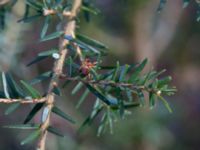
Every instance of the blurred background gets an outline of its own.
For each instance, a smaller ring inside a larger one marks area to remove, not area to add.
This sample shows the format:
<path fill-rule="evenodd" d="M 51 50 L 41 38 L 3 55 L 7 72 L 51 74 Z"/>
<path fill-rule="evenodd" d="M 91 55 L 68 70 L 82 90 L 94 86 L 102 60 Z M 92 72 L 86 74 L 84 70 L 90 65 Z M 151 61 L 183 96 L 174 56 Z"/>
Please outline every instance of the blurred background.
<path fill-rule="evenodd" d="M 66 88 L 62 97 L 58 99 L 57 104 L 67 113 L 72 115 L 77 121 L 76 125 L 72 125 L 58 117 L 52 116 L 52 125 L 56 126 L 66 133 L 67 137 L 63 139 L 50 134 L 48 136 L 47 146 L 49 150 L 149 150 L 200 150 L 200 98 L 200 27 L 200 23 L 196 22 L 197 10 L 196 4 L 193 0 L 186 9 L 182 8 L 182 0 L 168 1 L 165 7 L 161 13 L 156 12 L 160 0 L 123 0 L 116 2 L 116 0 L 95 0 L 95 5 L 101 10 L 101 14 L 97 16 L 92 16 L 90 22 L 86 22 L 82 14 L 79 31 L 104 43 L 109 47 L 111 53 L 103 60 L 108 64 L 113 64 L 118 60 L 122 63 L 133 63 L 141 61 L 147 57 L 149 61 L 147 70 L 153 67 L 158 70 L 166 68 L 167 70 L 166 74 L 173 77 L 173 85 L 177 86 L 178 91 L 174 97 L 166 97 L 173 110 L 173 114 L 169 114 L 162 103 L 158 103 L 154 110 L 150 110 L 148 106 L 133 110 L 131 115 L 127 118 L 115 124 L 114 133 L 112 136 L 109 132 L 100 137 L 96 137 L 97 123 L 96 122 L 85 130 L 82 134 L 77 134 L 77 130 L 90 111 L 90 107 L 93 103 L 94 99 L 88 98 L 80 110 L 76 110 L 75 107 L 79 95 L 71 96 L 70 92 L 73 86 Z M 11 13 L 6 14 L 6 30 L 0 32 L 0 70 L 11 72 L 16 80 L 23 79 L 29 81 L 37 75 L 46 71 L 52 68 L 53 60 L 50 58 L 30 67 L 26 67 L 27 63 L 42 50 L 46 50 L 56 45 L 57 41 L 42 43 L 38 42 L 39 36 L 43 23 L 42 19 L 37 20 L 32 24 L 17 23 L 23 14 L 24 10 L 23 1 L 19 1 L 13 8 Z M 21 150 L 34 149 L 34 145 L 20 146 L 20 141 L 26 137 L 29 132 L 0 128 L 0 150 Z M 4 116 L 4 111 L 8 106 L 0 104 L 0 126 L 16 123 L 21 123 L 25 118 L 24 114 L 28 114 L 32 106 L 28 107 L 21 106 L 19 110 L 9 116 Z M 48 86 L 48 81 L 35 86 L 42 91 Z M 36 122 L 41 118 L 39 113 L 35 119 Z M 49 32 L 54 31 L 55 27 L 53 25 Z"/>

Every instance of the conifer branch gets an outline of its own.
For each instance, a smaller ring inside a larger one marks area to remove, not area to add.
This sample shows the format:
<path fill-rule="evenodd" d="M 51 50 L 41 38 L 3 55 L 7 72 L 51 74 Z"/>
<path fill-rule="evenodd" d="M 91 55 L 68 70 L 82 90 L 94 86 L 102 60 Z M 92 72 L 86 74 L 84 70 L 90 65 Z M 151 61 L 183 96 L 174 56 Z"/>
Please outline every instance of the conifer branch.
<path fill-rule="evenodd" d="M 62 73 L 65 60 L 66 57 L 68 53 L 68 49 L 66 48 L 69 43 L 69 40 L 68 40 L 63 37 L 61 37 L 59 43 L 59 52 L 60 56 L 58 60 L 55 61 L 53 69 L 53 75 L 51 81 L 49 85 L 48 93 L 46 97 L 47 98 L 46 105 L 45 107 L 48 109 L 48 113 L 44 122 L 43 121 L 40 128 L 41 132 L 41 136 L 39 140 L 37 149 L 40 150 L 45 150 L 45 146 L 47 133 L 47 128 L 49 127 L 50 121 L 50 114 L 52 109 L 54 105 L 55 97 L 55 95 L 52 90 L 54 89 L 54 87 L 58 85 L 59 81 L 60 78 L 59 78 Z M 64 18 L 63 23 L 64 34 L 67 35 L 73 36 L 76 26 L 75 16 L 76 17 L 81 6 L 82 1 L 80 0 L 74 0 L 74 3 L 71 10 L 71 15 Z"/>

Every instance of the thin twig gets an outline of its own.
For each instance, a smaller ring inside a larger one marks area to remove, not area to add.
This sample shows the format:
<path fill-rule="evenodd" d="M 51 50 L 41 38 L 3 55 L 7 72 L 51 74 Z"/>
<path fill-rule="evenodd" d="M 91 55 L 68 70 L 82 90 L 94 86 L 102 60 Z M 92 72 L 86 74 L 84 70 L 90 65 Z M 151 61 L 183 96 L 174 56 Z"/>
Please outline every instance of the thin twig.
<path fill-rule="evenodd" d="M 144 89 L 145 87 L 146 86 L 142 86 L 131 84 L 133 83 L 120 82 L 116 82 L 108 80 L 86 80 L 79 78 L 73 77 L 75 78 L 71 77 L 67 77 L 66 80 L 73 81 L 80 81 L 84 83 L 96 85 L 105 86 L 109 86 L 120 87 L 118 86 L 124 87 L 138 89 Z"/>
<path fill-rule="evenodd" d="M 41 132 L 41 136 L 38 142 L 38 145 L 37 150 L 45 150 L 45 146 L 47 133 L 47 128 L 49 127 L 50 121 L 50 114 L 52 109 L 54 105 L 55 98 L 55 94 L 53 92 L 54 87 L 58 85 L 60 77 L 60 76 L 62 73 L 65 60 L 66 57 L 68 53 L 68 49 L 66 47 L 69 43 L 69 41 L 63 37 L 61 37 L 60 40 L 59 45 L 59 49 L 60 57 L 59 59 L 55 61 L 53 69 L 53 75 L 49 85 L 48 93 L 46 98 L 47 98 L 46 104 L 45 108 L 49 110 L 48 112 L 49 112 L 44 122 L 43 121 L 40 128 Z M 75 18 L 81 6 L 82 0 L 74 0 L 74 3 L 71 10 L 71 14 L 70 16 L 66 16 L 66 18 L 63 22 L 63 27 L 65 35 L 73 35 L 75 30 L 76 24 Z"/>
<path fill-rule="evenodd" d="M 157 93 L 158 91 L 156 89 L 148 88 L 147 86 L 143 85 L 136 85 L 131 83 L 121 82 L 116 82 L 108 80 L 87 80 L 77 77 L 66 77 L 65 75 L 61 75 L 61 78 L 66 80 L 69 81 L 77 81 L 81 82 L 85 84 L 91 84 L 97 86 L 105 86 L 120 87 L 129 88 L 133 90 L 144 90 L 144 91 Z"/>

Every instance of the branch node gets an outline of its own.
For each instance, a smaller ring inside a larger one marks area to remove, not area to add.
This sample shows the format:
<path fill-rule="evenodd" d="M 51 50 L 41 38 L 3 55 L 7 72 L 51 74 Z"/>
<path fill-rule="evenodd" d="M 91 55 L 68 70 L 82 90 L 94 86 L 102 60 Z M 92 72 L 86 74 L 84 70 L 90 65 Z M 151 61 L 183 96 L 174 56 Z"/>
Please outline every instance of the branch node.
<path fill-rule="evenodd" d="M 45 16 L 52 15 L 56 14 L 56 11 L 52 9 L 48 9 L 44 8 L 43 11 L 43 15 Z"/>

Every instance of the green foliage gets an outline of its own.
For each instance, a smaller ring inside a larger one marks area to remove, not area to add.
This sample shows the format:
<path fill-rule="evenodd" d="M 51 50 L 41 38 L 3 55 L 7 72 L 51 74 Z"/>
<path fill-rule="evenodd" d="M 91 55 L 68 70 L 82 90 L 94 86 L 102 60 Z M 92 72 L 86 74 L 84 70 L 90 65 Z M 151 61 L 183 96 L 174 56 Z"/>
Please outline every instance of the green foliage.
<path fill-rule="evenodd" d="M 55 105 L 52 110 L 52 112 L 53 112 L 59 116 L 70 122 L 74 124 L 75 122 L 73 118 L 65 113 L 57 107 Z"/>
<path fill-rule="evenodd" d="M 45 80 L 50 78 L 52 75 L 52 71 L 48 71 L 46 72 L 41 74 L 36 77 L 30 81 L 30 84 L 33 85 L 41 82 Z"/>
<path fill-rule="evenodd" d="M 64 35 L 64 31 L 60 30 L 48 33 L 49 24 L 53 22 L 57 24 L 65 22 L 65 16 L 62 15 L 62 12 L 71 9 L 71 5 L 70 1 L 61 0 L 57 1 L 41 1 L 25 0 L 26 8 L 25 13 L 20 22 L 30 23 L 39 17 L 42 17 L 44 23 L 41 30 L 40 37 L 40 43 L 59 38 L 69 41 L 67 48 L 70 54 L 65 60 L 64 68 L 68 70 L 62 74 L 63 80 L 66 82 L 62 88 L 64 88 L 72 82 L 77 85 L 73 88 L 71 92 L 72 95 L 79 93 L 83 88 L 84 90 L 75 108 L 80 108 L 81 104 L 86 100 L 88 95 L 93 95 L 96 99 L 92 108 L 91 112 L 82 124 L 79 131 L 82 131 L 86 126 L 91 125 L 94 120 L 100 118 L 98 121 L 99 125 L 97 132 L 98 137 L 105 132 L 107 127 L 109 128 L 111 135 L 113 132 L 113 128 L 116 120 L 124 119 L 126 116 L 131 114 L 131 110 L 148 105 L 151 109 L 155 106 L 158 100 L 161 100 L 171 114 L 172 110 L 164 97 L 172 95 L 176 92 L 175 88 L 170 86 L 171 77 L 160 78 L 160 76 L 164 71 L 158 72 L 154 70 L 151 70 L 146 73 L 143 71 L 148 61 L 145 58 L 141 63 L 128 65 L 130 64 L 121 65 L 119 61 L 113 66 L 102 66 L 102 57 L 108 53 L 108 48 L 102 43 L 81 33 L 75 33 L 75 35 Z M 37 99 L 43 97 L 33 86 L 34 84 L 42 82 L 47 79 L 55 80 L 55 72 L 49 70 L 39 75 L 28 83 L 21 80 L 21 84 L 20 87 L 9 74 L 2 72 L 3 93 L 3 97 L 8 99 L 13 98 Z M 27 124 L 45 105 L 45 103 L 37 103 L 32 109 L 25 119 L 24 124 L 20 125 L 14 125 L 6 126 L 4 127 L 15 129 L 35 129 L 26 139 L 21 142 L 22 145 L 26 144 L 38 138 L 41 134 L 40 125 Z M 43 60 L 55 54 L 59 54 L 59 46 L 48 50 L 40 52 L 27 66 L 30 66 Z M 99 13 L 98 9 L 94 8 L 90 2 L 85 0 L 81 7 L 81 11 L 84 15 L 86 20 L 90 22 L 90 15 L 92 14 L 96 15 Z M 57 115 L 70 122 L 75 123 L 73 118 L 61 110 L 58 106 L 53 106 L 51 111 Z M 61 131 L 49 125 L 47 131 L 59 136 L 64 137 Z M 9 114 L 18 108 L 21 104 L 17 103 L 12 105 L 7 109 L 6 114 Z M 56 95 L 60 96 L 62 93 L 59 86 L 55 85 L 51 90 Z M 49 109 L 45 107 L 42 117 L 41 125 L 45 121 L 49 113 Z M 43 14 L 44 9 L 54 10 L 57 14 L 43 15 Z M 158 11 L 160 12 L 164 7 L 166 0 L 161 0 L 159 6 Z M 4 13 L 5 9 L 3 5 L 4 10 L 1 9 L 1 20 L 4 19 Z M 184 0 L 184 8 L 188 5 L 190 1 Z M 144 96 L 148 94 L 148 99 Z M 45 97 L 46 93 L 43 96 Z"/>
<path fill-rule="evenodd" d="M 4 73 L 3 71 L 2 76 L 3 89 L 5 97 L 9 99 L 12 98 L 24 98 L 25 96 L 24 91 L 20 88 L 12 77 L 12 76 L 7 73 Z M 12 104 L 6 109 L 5 114 L 6 115 L 8 115 L 15 111 L 18 107 L 19 109 L 20 104 L 18 103 L 14 104 Z"/>
<path fill-rule="evenodd" d="M 35 130 L 37 131 L 32 132 L 29 136 L 22 141 L 21 140 L 21 145 L 24 145 L 29 143 L 35 140 L 39 137 L 41 133 L 40 134 L 40 130 Z"/>
<path fill-rule="evenodd" d="M 40 98 L 41 96 L 39 92 L 30 85 L 28 84 L 22 80 L 21 81 L 22 85 L 24 86 L 26 91 L 27 91 L 27 94 L 33 98 Z"/>
<path fill-rule="evenodd" d="M 39 110 L 41 110 L 44 105 L 44 103 L 37 103 L 39 104 L 35 104 L 35 105 L 30 112 L 26 117 L 26 118 L 23 123 L 25 124 L 29 122 L 36 114 Z"/>
<path fill-rule="evenodd" d="M 39 125 L 33 124 L 22 124 L 20 125 L 12 125 L 4 126 L 4 128 L 17 129 L 28 129 L 26 130 L 35 129 L 39 129 Z"/>
<path fill-rule="evenodd" d="M 61 131 L 56 128 L 49 126 L 47 130 L 53 134 L 61 137 L 65 137 Z"/>
<path fill-rule="evenodd" d="M 55 32 L 42 38 L 40 41 L 42 42 L 52 40 L 58 38 L 64 34 L 64 32 L 62 31 L 59 31 Z"/>

